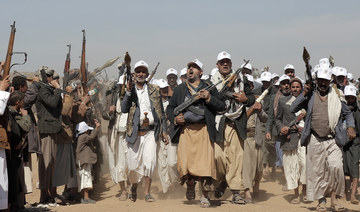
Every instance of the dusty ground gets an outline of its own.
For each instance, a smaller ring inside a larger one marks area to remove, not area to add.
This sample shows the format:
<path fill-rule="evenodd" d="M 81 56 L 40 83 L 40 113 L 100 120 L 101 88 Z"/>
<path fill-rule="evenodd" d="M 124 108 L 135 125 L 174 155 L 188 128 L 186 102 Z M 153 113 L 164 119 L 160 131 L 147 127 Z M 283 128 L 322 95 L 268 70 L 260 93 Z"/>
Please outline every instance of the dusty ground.
<path fill-rule="evenodd" d="M 99 182 L 95 187 L 91 197 L 98 202 L 93 205 L 86 205 L 78 204 L 66 206 L 49 207 L 53 211 L 84 211 L 88 212 L 95 211 L 135 211 L 150 212 L 169 211 L 173 212 L 180 211 L 229 211 L 259 211 L 266 210 L 267 212 L 276 211 L 315 211 L 317 203 L 313 202 L 307 204 L 303 203 L 296 205 L 292 205 L 288 202 L 292 197 L 293 191 L 282 191 L 282 185 L 280 185 L 278 180 L 263 179 L 260 186 L 261 192 L 260 196 L 253 204 L 241 205 L 235 205 L 230 202 L 232 196 L 228 190 L 221 200 L 211 200 L 212 207 L 207 209 L 200 208 L 199 195 L 197 191 L 197 198 L 193 201 L 187 201 L 185 197 L 185 187 L 179 185 L 172 187 L 168 195 L 163 195 L 159 181 L 154 180 L 151 192 L 156 199 L 156 202 L 148 203 L 144 201 L 143 188 L 142 184 L 139 185 L 138 192 L 138 200 L 135 202 L 118 200 L 119 186 L 114 184 L 111 180 L 109 174 L 104 174 Z M 37 167 L 36 159 L 33 155 L 33 184 L 34 188 L 33 193 L 26 195 L 27 202 L 31 204 L 38 201 L 40 193 L 36 188 L 37 178 Z M 341 203 L 350 211 L 360 211 L 360 205 L 352 205 L 347 201 Z M 63 187 L 59 187 L 57 193 L 62 193 Z M 279 169 L 277 173 L 278 178 L 282 175 Z M 328 198 L 328 209 L 330 212 L 330 203 Z"/>

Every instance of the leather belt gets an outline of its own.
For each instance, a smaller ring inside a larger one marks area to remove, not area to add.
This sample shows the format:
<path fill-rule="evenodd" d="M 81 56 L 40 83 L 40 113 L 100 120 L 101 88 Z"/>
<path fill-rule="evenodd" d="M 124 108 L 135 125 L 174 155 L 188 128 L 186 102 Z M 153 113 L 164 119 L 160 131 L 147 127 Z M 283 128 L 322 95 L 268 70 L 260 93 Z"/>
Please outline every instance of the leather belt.
<path fill-rule="evenodd" d="M 139 128 L 138 135 L 139 136 L 145 136 L 143 135 L 147 134 L 148 131 L 153 130 L 154 130 L 154 125 L 150 125 L 144 128 Z"/>

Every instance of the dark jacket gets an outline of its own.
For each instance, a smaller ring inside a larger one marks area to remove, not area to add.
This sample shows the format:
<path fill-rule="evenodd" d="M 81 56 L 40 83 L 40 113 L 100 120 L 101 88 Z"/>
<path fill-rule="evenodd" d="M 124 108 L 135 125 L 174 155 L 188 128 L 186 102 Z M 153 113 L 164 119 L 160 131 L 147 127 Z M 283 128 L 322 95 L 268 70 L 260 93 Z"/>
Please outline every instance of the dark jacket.
<path fill-rule="evenodd" d="M 246 77 L 243 77 L 244 89 L 244 91 L 248 99 L 247 103 L 242 104 L 245 106 L 242 108 L 242 112 L 240 116 L 235 121 L 235 127 L 238 133 L 238 134 L 243 142 L 247 137 L 247 132 L 246 130 L 247 122 L 246 107 L 249 107 L 253 105 L 255 101 L 255 97 L 251 89 L 250 88 L 249 83 Z M 224 139 L 225 121 L 225 117 L 223 117 L 220 122 L 219 128 L 219 132 L 217 136 L 217 140 L 223 143 Z"/>
<path fill-rule="evenodd" d="M 310 140 L 311 134 L 311 121 L 312 113 L 314 105 L 314 100 L 315 92 L 313 92 L 310 98 L 304 96 L 302 92 L 292 104 L 290 108 L 290 111 L 294 113 L 304 108 L 307 112 L 305 120 L 305 125 L 302 131 L 301 138 L 301 146 L 307 146 Z M 343 123 L 341 119 L 343 118 L 346 120 L 346 124 L 347 128 L 350 127 L 355 127 L 354 119 L 352 113 L 344 102 L 341 102 L 342 107 L 341 108 L 341 112 L 342 116 L 339 117 L 339 120 L 337 125 L 336 128 L 338 128 L 342 127 Z M 344 138 L 340 137 L 341 135 L 336 134 L 335 137 L 335 141 L 336 139 L 338 145 Z M 345 141 L 342 142 L 346 143 Z"/>
<path fill-rule="evenodd" d="M 95 146 L 92 142 L 97 138 L 98 130 L 99 129 L 94 129 L 90 134 L 84 133 L 80 135 L 79 135 L 77 143 L 76 152 L 76 165 L 81 164 L 79 165 L 88 164 L 95 164 L 97 161 L 97 156 L 95 152 Z"/>
<path fill-rule="evenodd" d="M 300 137 L 298 133 L 299 132 L 290 132 L 286 135 L 280 135 L 280 133 L 281 129 L 285 126 L 289 127 L 291 122 L 295 120 L 296 119 L 296 115 L 290 111 L 290 104 L 285 104 L 294 96 L 290 95 L 288 96 L 284 96 L 280 98 L 278 105 L 278 109 L 277 114 L 275 120 L 275 124 L 281 143 L 281 149 L 284 150 L 293 150 L 297 148 L 299 141 Z M 290 136 L 288 140 L 288 135 Z"/>
<path fill-rule="evenodd" d="M 186 83 L 182 83 L 176 87 L 167 107 L 167 116 L 171 124 L 170 131 L 171 142 L 175 143 L 179 142 L 180 133 L 182 126 L 174 124 L 175 115 L 174 114 L 174 109 L 178 106 L 185 101 L 185 96 L 188 89 Z M 205 104 L 204 102 L 204 107 L 205 123 L 206 123 L 209 135 L 211 141 L 216 142 L 216 133 L 215 116 L 217 111 L 224 111 L 226 106 L 224 102 L 220 100 L 220 95 L 216 89 L 212 89 L 210 92 L 211 96 L 209 103 Z M 209 82 L 202 81 L 202 86 L 205 88 L 209 83 Z M 199 100 L 204 101 L 205 100 Z M 246 122 L 245 125 L 246 128 Z"/>
<path fill-rule="evenodd" d="M 42 85 L 39 90 L 38 97 L 36 103 L 36 107 L 38 119 L 38 123 L 39 133 L 48 134 L 54 134 L 59 133 L 61 129 L 62 118 L 61 116 L 62 106 L 61 89 L 54 89 L 48 88 Z"/>
<path fill-rule="evenodd" d="M 121 103 L 121 109 L 122 113 L 129 113 L 127 123 L 126 141 L 130 143 L 135 143 L 137 138 L 140 125 L 140 108 L 138 99 L 134 84 L 134 86 L 130 93 L 126 93 L 122 102 Z M 157 141 L 159 140 L 160 132 L 166 132 L 166 125 L 163 107 L 162 106 L 162 102 L 160 94 L 160 90 L 158 86 L 150 84 L 147 84 L 149 98 L 150 100 L 151 108 L 154 119 L 154 132 L 155 140 Z"/>

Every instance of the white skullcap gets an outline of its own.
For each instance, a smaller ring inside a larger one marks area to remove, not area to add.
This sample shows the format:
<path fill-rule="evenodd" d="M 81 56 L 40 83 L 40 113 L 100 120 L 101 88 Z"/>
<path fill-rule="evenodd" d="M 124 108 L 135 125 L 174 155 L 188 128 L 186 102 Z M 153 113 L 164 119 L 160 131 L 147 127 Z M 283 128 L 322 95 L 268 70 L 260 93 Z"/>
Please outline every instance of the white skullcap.
<path fill-rule="evenodd" d="M 356 98 L 357 89 L 356 87 L 352 85 L 349 85 L 345 87 L 344 91 L 344 95 L 347 96 L 355 96 Z"/>
<path fill-rule="evenodd" d="M 261 78 L 258 78 L 254 81 L 257 83 L 262 84 Z"/>
<path fill-rule="evenodd" d="M 223 51 L 219 53 L 217 57 L 217 61 L 219 61 L 223 59 L 230 59 L 231 61 L 231 55 L 228 53 L 224 51 Z"/>
<path fill-rule="evenodd" d="M 149 83 L 151 84 L 158 85 L 157 82 L 158 80 L 154 78 L 152 78 Z"/>
<path fill-rule="evenodd" d="M 245 67 L 244 67 L 245 63 L 244 62 L 241 66 L 241 68 L 244 68 L 248 69 L 252 71 L 252 65 L 249 63 L 247 63 Z"/>
<path fill-rule="evenodd" d="M 329 67 L 319 67 L 316 73 L 317 75 L 317 79 L 321 78 L 322 79 L 331 80 L 332 71 L 331 70 Z"/>
<path fill-rule="evenodd" d="M 217 68 L 213 68 L 211 71 L 211 76 L 212 76 L 220 69 Z"/>
<path fill-rule="evenodd" d="M 177 70 L 176 70 L 173 68 L 169 68 L 166 72 L 166 76 L 170 75 L 171 74 L 177 75 Z"/>
<path fill-rule="evenodd" d="M 157 80 L 157 84 L 160 88 L 164 88 L 169 86 L 168 82 L 164 79 L 159 79 Z"/>
<path fill-rule="evenodd" d="M 347 77 L 349 80 L 353 80 L 354 78 L 353 79 L 353 74 L 352 73 L 348 73 L 347 76 Z"/>
<path fill-rule="evenodd" d="M 281 82 L 285 80 L 290 80 L 290 77 L 288 75 L 284 74 L 281 76 L 280 77 L 278 81 L 277 81 L 275 85 L 280 85 Z"/>
<path fill-rule="evenodd" d="M 294 66 L 290 64 L 288 64 L 284 67 L 284 71 L 288 69 L 292 69 L 295 70 Z"/>
<path fill-rule="evenodd" d="M 319 66 L 330 67 L 330 63 L 328 58 L 323 58 L 319 60 Z"/>
<path fill-rule="evenodd" d="M 187 73 L 187 68 L 183 68 L 182 70 L 181 68 L 180 75 L 180 76 L 188 74 Z"/>
<path fill-rule="evenodd" d="M 248 80 L 248 81 L 253 82 L 254 82 L 253 76 L 251 75 L 246 75 L 246 76 Z"/>
<path fill-rule="evenodd" d="M 89 127 L 83 120 L 82 122 L 78 123 L 76 127 L 76 133 L 77 131 L 76 136 L 77 137 L 81 134 L 89 130 L 93 130 L 94 129 L 93 127 Z"/>
<path fill-rule="evenodd" d="M 201 69 L 199 70 L 203 70 L 203 63 L 201 63 L 198 59 L 194 59 L 194 60 L 188 63 L 187 66 L 191 65 L 192 64 L 198 65 L 197 66 Z"/>
<path fill-rule="evenodd" d="M 139 62 L 135 63 L 134 70 L 139 67 L 146 67 L 144 68 L 148 69 L 148 64 L 144 61 L 140 60 L 142 61 L 137 61 Z"/>
<path fill-rule="evenodd" d="M 261 81 L 266 81 L 267 82 L 271 81 L 272 77 L 272 74 L 270 72 L 266 71 L 264 72 L 262 72 L 260 77 Z"/>

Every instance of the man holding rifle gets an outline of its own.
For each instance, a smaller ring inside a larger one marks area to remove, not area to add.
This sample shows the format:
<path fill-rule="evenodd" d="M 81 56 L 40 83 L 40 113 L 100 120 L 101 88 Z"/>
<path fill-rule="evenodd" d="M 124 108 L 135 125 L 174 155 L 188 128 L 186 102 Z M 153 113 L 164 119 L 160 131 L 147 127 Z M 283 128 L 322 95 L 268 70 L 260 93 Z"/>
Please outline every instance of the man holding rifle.
<path fill-rule="evenodd" d="M 232 202 L 236 204 L 246 204 L 245 200 L 240 195 L 240 190 L 244 190 L 242 176 L 243 151 L 244 141 L 246 138 L 246 125 L 247 119 L 246 112 L 246 108 L 254 104 L 255 98 L 250 88 L 247 78 L 242 74 L 238 74 L 232 70 L 232 66 L 231 55 L 224 51 L 218 54 L 216 66 L 217 64 L 218 70 L 211 78 L 212 83 L 216 84 L 220 81 L 223 82 L 216 86 L 219 91 L 225 90 L 224 87 L 230 85 L 225 83 L 230 80 L 231 76 L 236 78 L 233 84 L 228 90 L 232 92 L 232 95 L 224 95 L 224 99 L 227 103 L 227 110 L 216 116 L 216 122 L 219 123 L 218 130 L 218 143 L 215 143 L 215 157 L 217 169 L 217 176 L 220 183 L 218 187 L 215 191 L 215 197 L 218 198 L 222 197 L 225 191 L 226 187 L 230 188 L 233 195 Z"/>
<path fill-rule="evenodd" d="M 330 85 L 331 77 L 331 71 L 329 67 L 319 67 L 317 71 L 316 88 L 312 90 L 311 81 L 304 85 L 304 91 L 297 97 L 290 107 L 290 111 L 294 113 L 302 109 L 307 109 L 304 128 L 302 132 L 300 140 L 302 146 L 307 146 L 306 162 L 307 186 L 307 199 L 310 201 L 318 200 L 317 211 L 326 211 L 326 195 L 331 193 L 331 207 L 336 211 L 343 211 L 346 209 L 340 204 L 338 197 L 344 196 L 345 184 L 345 179 L 343 169 L 343 165 L 342 152 L 340 147 L 344 145 L 348 138 L 351 140 L 356 137 L 354 119 L 351 112 L 344 102 L 341 101 L 339 96 Z M 346 126 L 343 121 L 343 120 L 346 120 Z"/>
<path fill-rule="evenodd" d="M 212 179 L 217 179 L 216 175 L 214 153 L 214 143 L 216 140 L 216 132 L 215 119 L 216 111 L 223 111 L 225 108 L 225 103 L 220 100 L 220 96 L 216 89 L 209 89 L 209 84 L 200 79 L 203 72 L 203 65 L 199 60 L 195 59 L 187 64 L 187 80 L 175 88 L 167 109 L 167 116 L 174 129 L 171 133 L 171 142 L 178 143 L 178 169 L 182 184 L 186 181 L 187 187 L 186 196 L 188 200 L 195 200 L 195 181 L 200 181 L 200 186 L 203 195 L 201 201 L 201 207 L 210 207 L 208 192 L 209 192 Z M 184 102 L 190 101 L 196 99 L 193 104 L 186 108 L 177 115 L 176 108 Z"/>
<path fill-rule="evenodd" d="M 134 72 L 135 70 L 134 78 L 135 84 L 133 84 L 132 79 L 129 78 L 126 89 L 126 93 L 121 104 L 121 109 L 122 113 L 128 113 L 126 136 L 126 140 L 128 143 L 128 151 L 127 155 L 128 163 L 128 178 L 131 184 L 131 200 L 136 202 L 137 194 L 137 185 L 144 176 L 145 179 L 145 189 L 144 193 L 146 202 L 153 202 L 155 200 L 150 193 L 150 189 L 152 178 L 156 164 L 156 158 L 157 142 L 161 135 L 164 142 L 168 142 L 167 139 L 165 117 L 160 94 L 160 90 L 158 86 L 147 83 L 146 80 L 149 74 L 148 69 L 148 65 L 145 61 L 140 61 L 135 64 Z"/>

